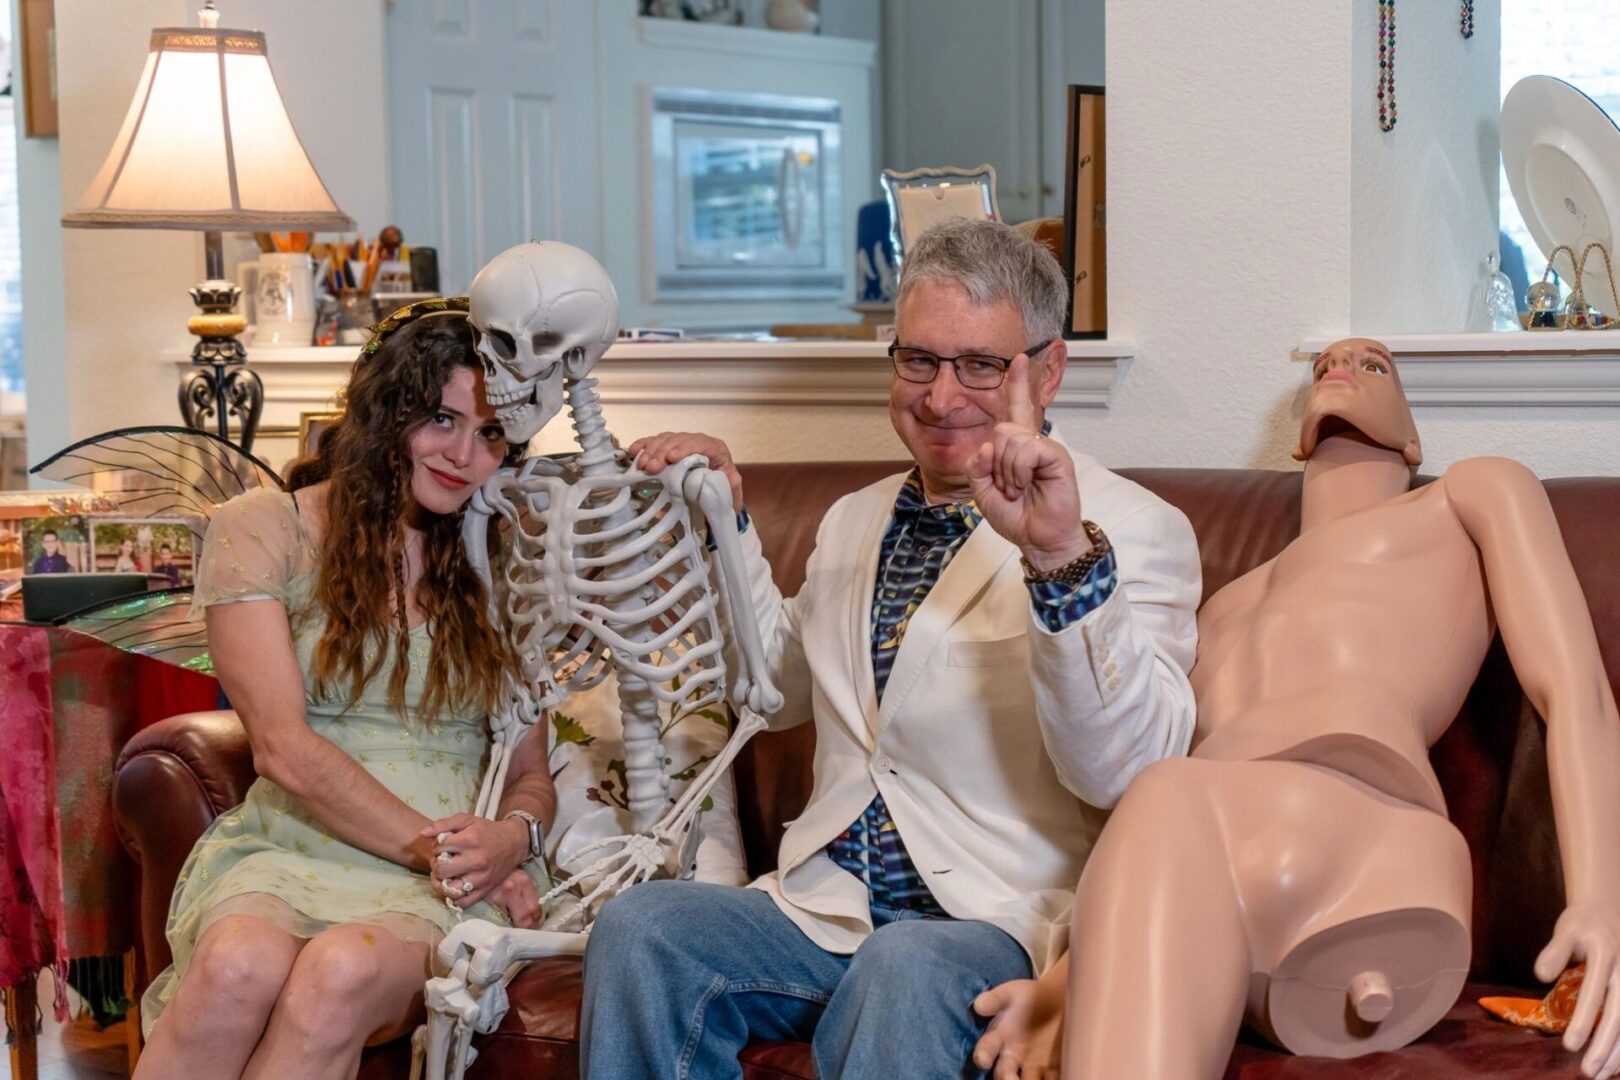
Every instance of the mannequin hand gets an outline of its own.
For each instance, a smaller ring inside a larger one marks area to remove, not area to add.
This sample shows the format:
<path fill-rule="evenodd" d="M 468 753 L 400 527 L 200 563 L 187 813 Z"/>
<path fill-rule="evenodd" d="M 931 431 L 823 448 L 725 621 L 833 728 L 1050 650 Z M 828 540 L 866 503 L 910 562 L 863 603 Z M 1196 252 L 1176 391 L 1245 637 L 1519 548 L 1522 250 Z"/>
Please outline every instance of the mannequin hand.
<path fill-rule="evenodd" d="M 1028 979 L 1007 982 L 982 993 L 972 1003 L 977 1015 L 992 1018 L 988 1028 L 975 1045 L 971 1060 L 977 1068 L 991 1070 L 993 1080 L 1052 1080 L 1058 1077 L 1064 997 L 1064 985 Z"/>
<path fill-rule="evenodd" d="M 987 522 L 996 532 L 1019 547 L 1032 565 L 1041 570 L 1054 569 L 1082 556 L 1092 546 L 1081 526 L 1081 509 L 1074 463 L 1067 450 L 1055 440 L 1040 435 L 1039 414 L 1029 393 L 1030 359 L 1022 354 L 1014 358 L 1006 379 L 1008 396 L 1012 404 L 1011 419 L 995 426 L 992 441 L 984 443 L 967 462 L 967 474 L 975 503 Z"/>
<path fill-rule="evenodd" d="M 1586 971 L 1573 1016 L 1563 1038 L 1563 1044 L 1571 1053 L 1587 1047 L 1581 1070 L 1587 1077 L 1608 1078 L 1620 1075 L 1620 985 L 1620 971 L 1616 962 L 1620 947 L 1620 911 L 1611 905 L 1586 902 L 1569 905 L 1558 919 L 1553 936 L 1536 960 L 1535 975 L 1544 982 L 1553 982 L 1572 961 L 1585 961 Z"/>
<path fill-rule="evenodd" d="M 628 449 L 636 468 L 650 475 L 658 475 L 666 466 L 680 461 L 695 454 L 707 458 L 709 468 L 723 474 L 730 485 L 734 509 L 740 510 L 743 505 L 742 481 L 727 445 L 718 438 L 702 433 L 665 432 L 633 441 Z"/>
<path fill-rule="evenodd" d="M 434 856 L 430 864 L 430 876 L 437 891 L 451 899 L 458 908 L 466 909 L 488 897 L 492 889 L 504 881 L 528 856 L 528 830 L 520 819 L 489 820 L 465 812 L 432 822 L 419 835 L 435 837 Z M 464 881 L 474 886 L 469 892 L 461 887 Z"/>
<path fill-rule="evenodd" d="M 513 926 L 518 929 L 531 929 L 540 924 L 542 911 L 534 884 L 524 871 L 520 868 L 514 870 L 488 894 L 488 899 L 503 911 Z"/>

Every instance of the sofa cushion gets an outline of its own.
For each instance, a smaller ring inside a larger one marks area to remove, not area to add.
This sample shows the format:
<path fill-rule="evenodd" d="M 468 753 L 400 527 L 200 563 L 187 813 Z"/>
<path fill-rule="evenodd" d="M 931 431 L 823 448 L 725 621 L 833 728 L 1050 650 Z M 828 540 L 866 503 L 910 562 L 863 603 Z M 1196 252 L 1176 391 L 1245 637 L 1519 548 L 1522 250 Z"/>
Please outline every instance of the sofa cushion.
<path fill-rule="evenodd" d="M 1345 1062 L 1283 1054 L 1246 1032 L 1228 1067 L 1225 1080 L 1345 1080 L 1374 1077 L 1384 1080 L 1432 1080 L 1437 1077 L 1489 1076 L 1496 1080 L 1566 1080 L 1578 1071 L 1579 1057 L 1562 1049 L 1561 1041 L 1492 1019 L 1476 1002 L 1486 995 L 1534 996 L 1534 991 L 1471 981 L 1445 1018 L 1421 1039 L 1398 1052 L 1375 1054 Z M 576 957 L 542 960 L 522 970 L 508 989 L 512 1007 L 496 1031 L 478 1041 L 479 1057 L 467 1074 L 471 1080 L 522 1077 L 574 1080 L 578 1075 L 576 1038 L 582 993 L 582 968 Z M 808 1043 L 754 1042 L 741 1056 L 744 1080 L 812 1080 L 814 1075 Z"/>

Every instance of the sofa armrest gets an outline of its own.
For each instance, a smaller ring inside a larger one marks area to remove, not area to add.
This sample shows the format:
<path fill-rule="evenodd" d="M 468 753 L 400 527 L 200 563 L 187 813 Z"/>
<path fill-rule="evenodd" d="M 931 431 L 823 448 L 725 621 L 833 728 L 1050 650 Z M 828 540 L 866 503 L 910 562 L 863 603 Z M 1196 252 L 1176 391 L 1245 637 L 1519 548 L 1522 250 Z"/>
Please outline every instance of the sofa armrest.
<path fill-rule="evenodd" d="M 140 985 L 144 986 L 172 960 L 164 932 L 170 899 L 178 875 L 194 844 L 218 814 L 240 803 L 255 777 L 247 736 L 234 711 L 184 713 L 161 721 L 137 733 L 123 749 L 115 766 L 112 796 L 115 818 L 120 837 L 141 871 L 140 921 L 143 962 Z"/>

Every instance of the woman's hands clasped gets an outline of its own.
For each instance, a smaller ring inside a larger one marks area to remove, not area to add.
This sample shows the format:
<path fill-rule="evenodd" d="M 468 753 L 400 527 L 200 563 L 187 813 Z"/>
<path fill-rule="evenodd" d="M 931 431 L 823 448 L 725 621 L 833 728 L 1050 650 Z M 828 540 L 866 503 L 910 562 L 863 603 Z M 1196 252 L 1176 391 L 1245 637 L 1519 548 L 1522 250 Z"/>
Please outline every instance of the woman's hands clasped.
<path fill-rule="evenodd" d="M 463 911 L 486 899 L 502 908 L 515 927 L 527 928 L 537 924 L 540 912 L 534 885 L 520 867 L 529 855 L 529 829 L 521 819 L 509 818 L 496 821 L 463 812 L 431 823 L 422 829 L 421 836 L 434 838 L 433 855 L 430 861 L 430 877 L 435 890 Z"/>

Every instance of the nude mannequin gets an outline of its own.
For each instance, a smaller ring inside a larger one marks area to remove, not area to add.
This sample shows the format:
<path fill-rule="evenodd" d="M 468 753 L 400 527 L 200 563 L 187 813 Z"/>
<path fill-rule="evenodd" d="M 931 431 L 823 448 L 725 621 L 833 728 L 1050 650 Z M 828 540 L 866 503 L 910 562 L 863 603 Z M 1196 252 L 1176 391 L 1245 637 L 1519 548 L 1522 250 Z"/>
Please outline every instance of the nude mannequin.
<path fill-rule="evenodd" d="M 1620 723 L 1585 602 L 1541 484 L 1526 468 L 1501 458 L 1467 459 L 1424 488 L 1409 490 L 1422 450 L 1392 358 L 1379 342 L 1353 338 L 1330 346 L 1317 359 L 1295 456 L 1306 461 L 1301 534 L 1280 555 L 1219 591 L 1200 609 L 1198 661 L 1191 675 L 1199 714 L 1190 758 L 1159 761 L 1134 780 L 1102 833 L 1077 888 L 1069 958 L 1038 980 L 1002 984 L 974 1004 L 994 1020 L 974 1056 L 999 1077 L 1056 1072 L 1056 993 L 1068 983 L 1060 1065 L 1063 1077 L 1220 1077 L 1242 1021 L 1296 1053 L 1344 1057 L 1401 1047 L 1426 1032 L 1453 1004 L 1469 970 L 1470 863 L 1462 836 L 1449 821 L 1427 753 L 1458 711 L 1499 623 L 1510 658 L 1528 698 L 1547 722 L 1549 770 L 1569 903 L 1535 969 L 1548 982 L 1573 960 L 1588 962 L 1587 986 L 1563 1042 L 1572 1051 L 1590 1043 L 1581 1067 L 1588 1077 L 1620 1074 L 1620 979 L 1615 966 L 1620 939 Z"/>

